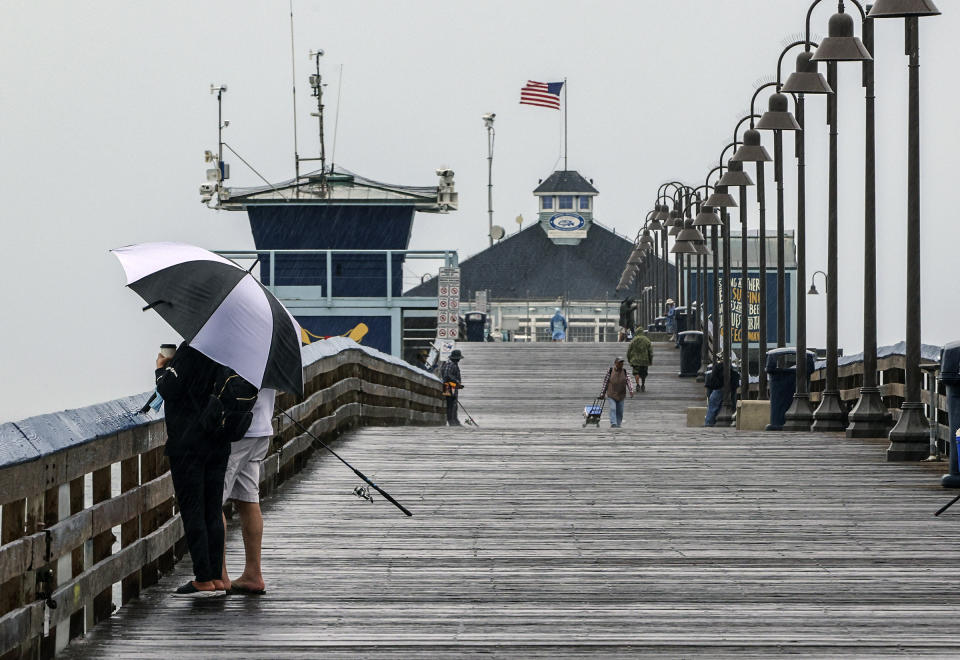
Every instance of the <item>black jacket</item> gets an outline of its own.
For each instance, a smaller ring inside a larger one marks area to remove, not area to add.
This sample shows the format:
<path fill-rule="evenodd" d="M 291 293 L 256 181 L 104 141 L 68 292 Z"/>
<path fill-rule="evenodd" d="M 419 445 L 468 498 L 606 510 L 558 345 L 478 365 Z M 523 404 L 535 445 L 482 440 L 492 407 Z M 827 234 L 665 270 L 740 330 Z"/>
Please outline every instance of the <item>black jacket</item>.
<path fill-rule="evenodd" d="M 166 425 L 168 438 L 165 451 L 167 455 L 181 455 L 194 451 L 203 451 L 207 449 L 204 436 L 199 427 L 199 418 L 213 390 L 213 385 L 219 364 L 183 342 L 168 366 L 156 370 L 156 388 L 164 400 Z"/>

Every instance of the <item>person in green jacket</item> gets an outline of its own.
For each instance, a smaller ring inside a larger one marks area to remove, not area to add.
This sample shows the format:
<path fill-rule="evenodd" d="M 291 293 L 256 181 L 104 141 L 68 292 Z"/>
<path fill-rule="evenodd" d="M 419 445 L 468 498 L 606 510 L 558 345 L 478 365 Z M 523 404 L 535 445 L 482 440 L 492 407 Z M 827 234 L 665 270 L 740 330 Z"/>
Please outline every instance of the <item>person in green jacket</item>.
<path fill-rule="evenodd" d="M 633 374 L 639 391 L 645 392 L 645 383 L 648 373 L 648 368 L 652 364 L 653 356 L 652 344 L 649 338 L 647 337 L 643 328 L 638 327 L 636 331 L 635 336 L 629 345 L 627 353 L 627 358 L 632 368 Z"/>

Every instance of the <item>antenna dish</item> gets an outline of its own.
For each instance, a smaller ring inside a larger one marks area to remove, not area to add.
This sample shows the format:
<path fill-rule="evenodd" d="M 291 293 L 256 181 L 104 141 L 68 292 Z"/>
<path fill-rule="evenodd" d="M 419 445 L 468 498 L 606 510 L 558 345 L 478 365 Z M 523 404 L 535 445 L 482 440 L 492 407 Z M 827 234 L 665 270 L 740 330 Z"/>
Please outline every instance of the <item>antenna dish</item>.
<path fill-rule="evenodd" d="M 504 228 L 498 225 L 494 225 L 491 230 L 491 238 L 495 240 L 499 240 L 503 238 L 505 234 Z"/>

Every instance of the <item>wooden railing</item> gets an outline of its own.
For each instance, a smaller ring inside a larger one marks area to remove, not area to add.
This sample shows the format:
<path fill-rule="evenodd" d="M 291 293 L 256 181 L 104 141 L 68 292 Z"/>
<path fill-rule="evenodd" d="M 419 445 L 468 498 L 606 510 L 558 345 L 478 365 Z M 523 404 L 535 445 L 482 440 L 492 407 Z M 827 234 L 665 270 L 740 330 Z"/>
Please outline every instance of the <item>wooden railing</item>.
<path fill-rule="evenodd" d="M 122 605 L 159 580 L 185 552 L 181 521 L 176 511 L 171 477 L 163 450 L 166 427 L 157 413 L 137 414 L 147 395 L 143 395 L 0 426 L 0 659 L 49 657 L 116 611 L 115 590 Z M 299 403 L 282 392 L 277 398 L 277 408 L 285 410 L 319 438 L 327 441 L 350 428 L 363 425 L 442 424 L 445 418 L 440 380 L 386 356 L 337 338 L 305 348 L 305 398 Z M 262 491 L 266 494 L 303 467 L 315 448 L 313 440 L 282 415 L 274 420 L 275 436 L 261 470 Z"/>

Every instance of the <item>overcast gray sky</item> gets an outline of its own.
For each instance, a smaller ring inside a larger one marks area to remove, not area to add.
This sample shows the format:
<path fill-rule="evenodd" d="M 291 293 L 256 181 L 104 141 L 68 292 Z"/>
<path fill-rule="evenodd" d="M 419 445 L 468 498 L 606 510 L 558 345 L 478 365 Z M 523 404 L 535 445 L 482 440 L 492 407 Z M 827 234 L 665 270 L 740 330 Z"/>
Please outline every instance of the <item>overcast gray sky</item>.
<path fill-rule="evenodd" d="M 225 83 L 226 140 L 271 181 L 293 174 L 290 23 L 287 1 L 4 1 L 0 27 L 0 177 L 5 195 L 0 217 L 7 266 L 0 296 L 4 319 L 0 332 L 0 421 L 102 401 L 150 388 L 157 344 L 178 339 L 155 314 L 143 314 L 109 248 L 157 239 L 185 241 L 213 249 L 253 247 L 245 214 L 208 211 L 196 193 L 204 178 L 203 151 L 216 145 L 216 104 L 209 83 Z M 458 248 L 462 259 L 486 247 L 486 141 L 481 114 L 496 111 L 495 221 L 513 233 L 517 214 L 535 218 L 533 187 L 559 165 L 561 113 L 517 104 L 525 80 L 569 80 L 570 167 L 593 179 L 599 190 L 596 219 L 622 233 L 635 235 L 662 181 L 677 179 L 698 185 L 719 157 L 759 80 L 772 78 L 781 48 L 803 31 L 807 0 L 431 1 L 293 2 L 300 153 L 312 156 L 318 145 L 306 78 L 310 72 L 309 49 L 323 48 L 331 144 L 340 64 L 344 66 L 335 161 L 368 177 L 402 184 L 433 185 L 438 165 L 455 169 L 461 209 L 448 215 L 417 215 L 411 248 Z M 941 17 L 921 20 L 923 167 L 923 341 L 940 344 L 960 335 L 960 317 L 949 263 L 960 256 L 955 217 L 955 162 L 960 151 L 955 64 L 960 20 L 953 1 L 940 0 Z M 904 337 L 906 93 L 907 71 L 901 19 L 877 24 L 880 343 L 892 343 Z M 841 306 L 840 343 L 850 352 L 862 344 L 863 95 L 857 65 L 840 65 Z M 825 268 L 827 140 L 823 99 L 808 100 L 808 271 Z M 810 342 L 823 346 L 825 296 L 809 299 Z M 796 207 L 793 147 L 787 146 L 787 226 L 793 228 Z M 258 185 L 258 178 L 232 157 L 233 185 Z M 814 10 L 813 31 L 822 35 L 835 2 L 828 0 Z M 775 198 L 769 184 L 768 213 L 772 220 Z"/>

